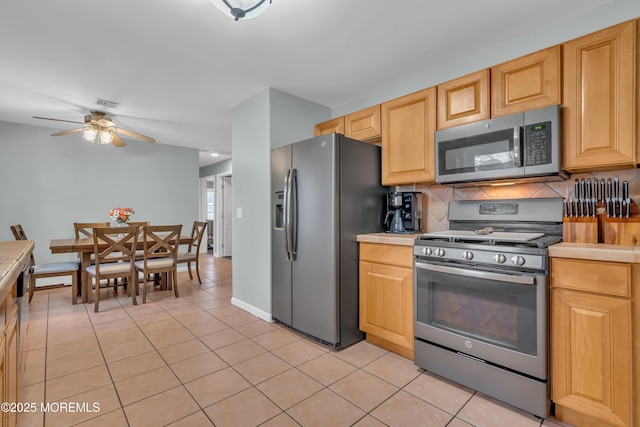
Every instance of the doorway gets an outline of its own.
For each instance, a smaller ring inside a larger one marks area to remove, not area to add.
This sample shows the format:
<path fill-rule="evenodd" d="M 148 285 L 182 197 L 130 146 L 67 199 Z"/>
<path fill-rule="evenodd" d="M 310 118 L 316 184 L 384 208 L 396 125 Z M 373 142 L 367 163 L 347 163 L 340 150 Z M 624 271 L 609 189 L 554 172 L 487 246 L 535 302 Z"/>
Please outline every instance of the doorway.
<path fill-rule="evenodd" d="M 215 212 L 215 224 L 217 224 L 215 232 L 214 256 L 219 257 L 232 257 L 232 176 L 230 173 L 216 175 L 215 197 L 216 201 Z"/>

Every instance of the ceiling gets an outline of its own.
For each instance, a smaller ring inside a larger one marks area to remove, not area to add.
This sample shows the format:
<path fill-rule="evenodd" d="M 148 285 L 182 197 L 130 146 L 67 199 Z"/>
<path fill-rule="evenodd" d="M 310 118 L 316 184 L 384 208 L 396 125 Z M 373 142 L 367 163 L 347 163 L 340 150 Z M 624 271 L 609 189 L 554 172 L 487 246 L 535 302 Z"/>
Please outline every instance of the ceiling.
<path fill-rule="evenodd" d="M 105 2 L 86 0 L 3 0 L 0 22 L 0 120 L 64 130 L 74 128 L 73 124 L 32 119 L 33 115 L 80 122 L 90 110 L 100 109 L 110 113 L 119 127 L 152 136 L 160 143 L 203 150 L 210 149 L 223 154 L 216 158 L 200 152 L 201 166 L 231 157 L 232 108 L 269 87 L 334 108 L 371 94 L 383 86 L 535 30 L 536 19 L 518 20 L 513 16 L 536 16 L 540 10 L 554 10 L 545 16 L 547 23 L 562 22 L 612 0 L 482 0 L 392 0 L 277 0 L 257 19 L 236 22 L 217 10 L 209 0 L 112 0 Z M 102 108 L 94 103 L 99 98 L 122 103 L 118 108 Z M 80 134 L 70 134 L 61 138 L 81 138 Z"/>

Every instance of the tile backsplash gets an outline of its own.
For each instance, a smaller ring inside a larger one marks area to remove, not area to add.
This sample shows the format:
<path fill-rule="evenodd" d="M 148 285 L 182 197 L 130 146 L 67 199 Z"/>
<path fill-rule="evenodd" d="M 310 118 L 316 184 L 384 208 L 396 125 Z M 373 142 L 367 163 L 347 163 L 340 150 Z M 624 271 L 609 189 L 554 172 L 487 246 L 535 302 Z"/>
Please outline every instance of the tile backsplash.
<path fill-rule="evenodd" d="M 423 231 L 427 232 L 447 230 L 449 227 L 447 217 L 448 205 L 449 201 L 459 200 L 498 199 L 533 198 L 557 197 L 570 198 L 574 197 L 574 180 L 589 177 L 598 179 L 619 176 L 620 182 L 628 180 L 630 196 L 637 205 L 640 200 L 640 169 L 628 169 L 626 170 L 608 171 L 578 174 L 571 175 L 567 181 L 509 185 L 505 186 L 480 186 L 460 188 L 456 188 L 438 184 L 430 185 L 402 186 L 397 187 L 397 191 L 418 191 L 423 193 L 423 222 Z"/>

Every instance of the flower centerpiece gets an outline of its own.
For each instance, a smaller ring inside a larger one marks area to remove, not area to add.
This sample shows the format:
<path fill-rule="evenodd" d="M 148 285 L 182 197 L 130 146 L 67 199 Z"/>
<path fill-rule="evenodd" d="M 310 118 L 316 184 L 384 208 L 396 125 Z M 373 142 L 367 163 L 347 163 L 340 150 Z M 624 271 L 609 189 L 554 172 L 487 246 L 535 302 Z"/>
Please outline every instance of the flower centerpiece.
<path fill-rule="evenodd" d="M 122 225 L 126 226 L 129 220 L 131 215 L 135 213 L 132 208 L 124 207 L 118 207 L 111 209 L 109 215 L 112 221 L 115 221 L 118 225 Z"/>

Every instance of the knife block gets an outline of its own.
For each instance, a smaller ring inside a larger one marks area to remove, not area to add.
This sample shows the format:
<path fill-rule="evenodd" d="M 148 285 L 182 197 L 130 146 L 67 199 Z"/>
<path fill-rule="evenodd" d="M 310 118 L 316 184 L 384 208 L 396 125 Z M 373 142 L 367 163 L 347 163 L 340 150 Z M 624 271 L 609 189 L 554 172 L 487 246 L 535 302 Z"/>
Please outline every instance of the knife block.
<path fill-rule="evenodd" d="M 633 216 L 635 217 L 623 218 L 615 218 L 611 217 L 607 218 L 603 218 L 602 229 L 602 243 L 624 245 L 638 245 L 640 240 L 640 216 Z"/>
<path fill-rule="evenodd" d="M 595 217 L 563 217 L 563 242 L 586 243 L 599 243 L 601 234 L 599 228 L 599 218 Z"/>

